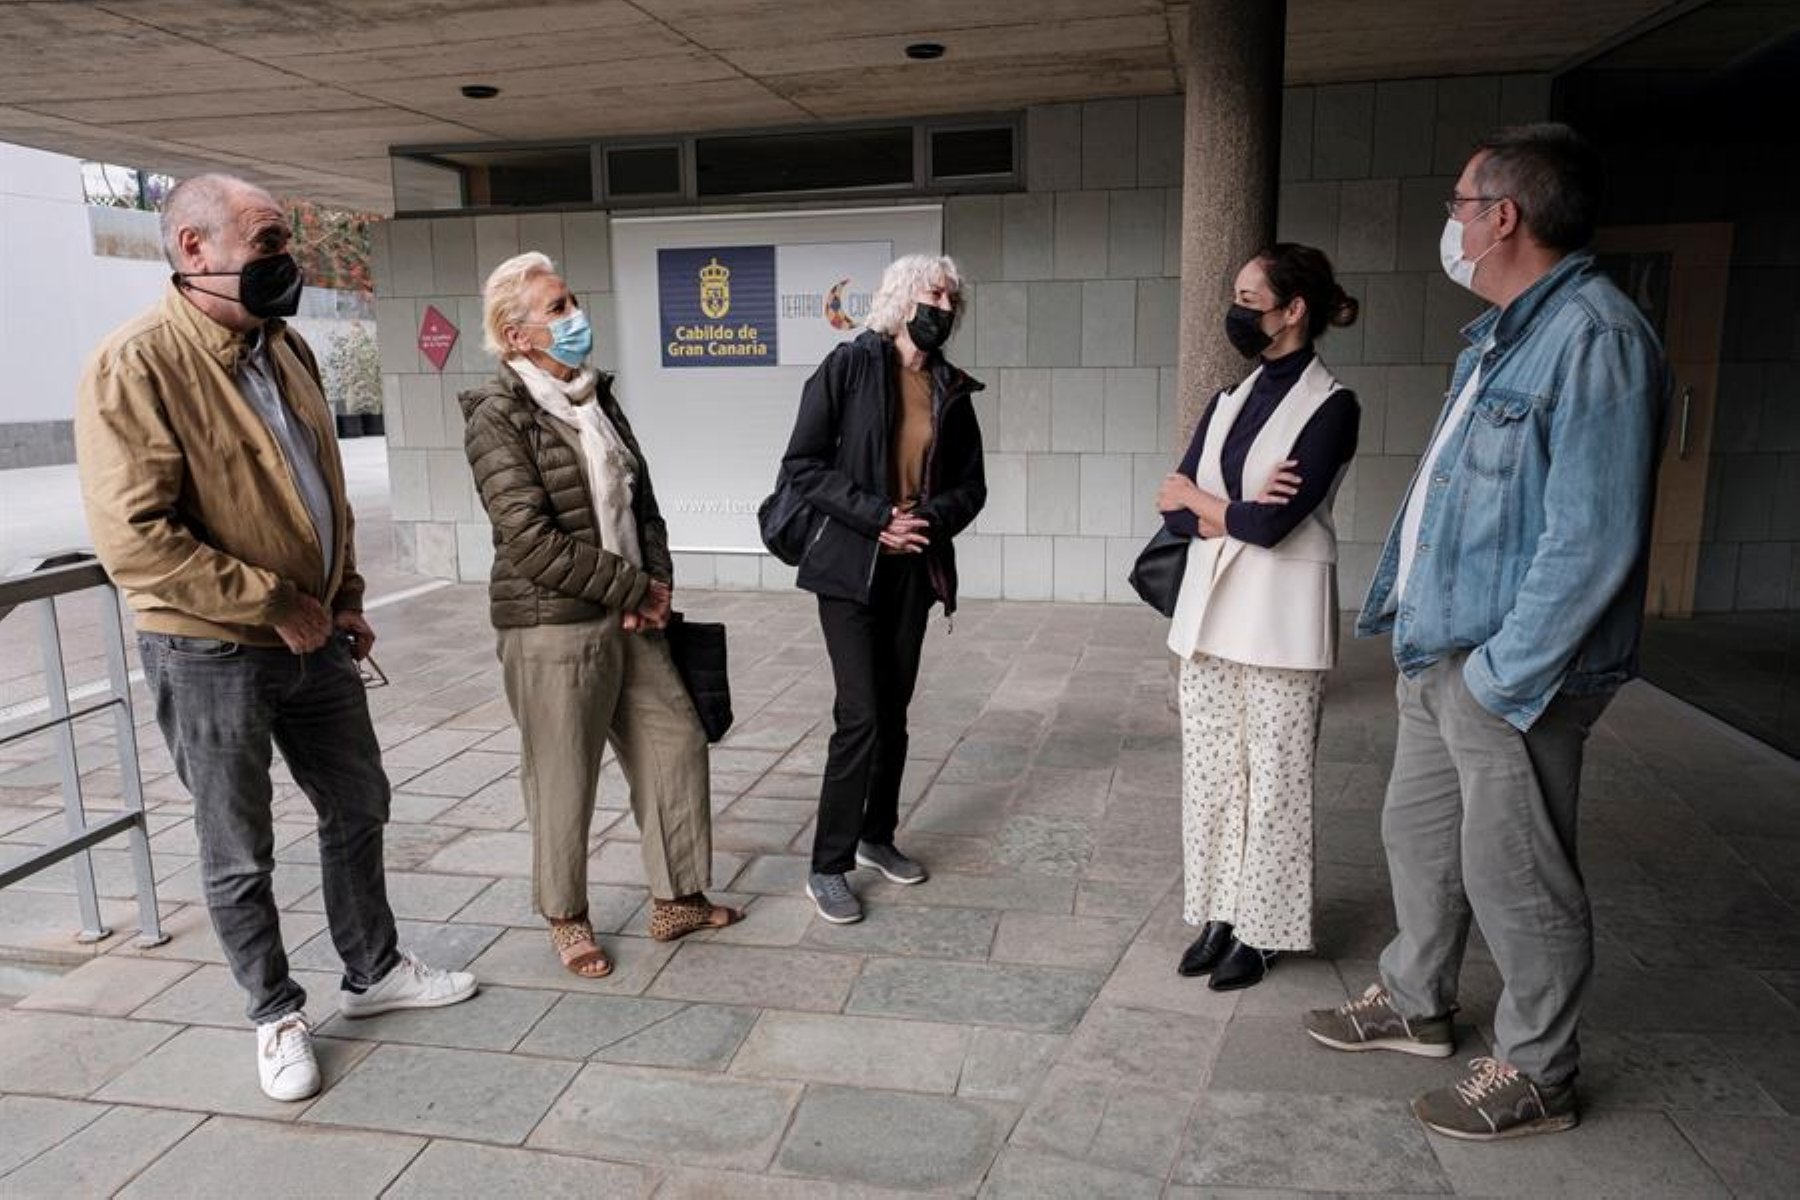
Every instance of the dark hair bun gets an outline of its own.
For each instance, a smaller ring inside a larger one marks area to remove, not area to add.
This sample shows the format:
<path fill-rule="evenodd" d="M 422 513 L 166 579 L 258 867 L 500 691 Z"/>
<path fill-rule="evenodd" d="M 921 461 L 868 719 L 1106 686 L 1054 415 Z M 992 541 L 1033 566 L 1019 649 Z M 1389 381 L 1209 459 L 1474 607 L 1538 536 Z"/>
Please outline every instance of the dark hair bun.
<path fill-rule="evenodd" d="M 1358 301 L 1339 287 L 1335 289 L 1329 320 L 1331 326 L 1341 328 L 1348 327 L 1354 324 L 1359 316 L 1360 306 Z"/>

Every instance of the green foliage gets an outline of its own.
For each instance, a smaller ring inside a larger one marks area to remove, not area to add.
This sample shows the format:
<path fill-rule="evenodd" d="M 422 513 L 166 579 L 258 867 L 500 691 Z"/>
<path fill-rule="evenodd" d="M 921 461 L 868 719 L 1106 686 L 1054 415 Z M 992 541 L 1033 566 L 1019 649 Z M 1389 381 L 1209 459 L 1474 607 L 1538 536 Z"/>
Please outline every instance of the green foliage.
<path fill-rule="evenodd" d="M 327 395 L 335 411 L 346 413 L 378 413 L 382 411 L 380 359 L 377 342 L 361 322 L 353 322 L 345 333 L 333 341 L 322 365 Z"/>

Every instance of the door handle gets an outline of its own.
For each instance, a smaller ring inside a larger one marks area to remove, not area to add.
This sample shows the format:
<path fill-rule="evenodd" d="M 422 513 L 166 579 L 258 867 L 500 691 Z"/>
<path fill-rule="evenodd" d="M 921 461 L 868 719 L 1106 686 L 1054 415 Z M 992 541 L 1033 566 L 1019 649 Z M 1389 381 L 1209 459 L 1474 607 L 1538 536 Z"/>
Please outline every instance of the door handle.
<path fill-rule="evenodd" d="M 1682 391 L 1678 433 L 1678 458 L 1684 460 L 1688 457 L 1693 389 L 1690 384 Z"/>

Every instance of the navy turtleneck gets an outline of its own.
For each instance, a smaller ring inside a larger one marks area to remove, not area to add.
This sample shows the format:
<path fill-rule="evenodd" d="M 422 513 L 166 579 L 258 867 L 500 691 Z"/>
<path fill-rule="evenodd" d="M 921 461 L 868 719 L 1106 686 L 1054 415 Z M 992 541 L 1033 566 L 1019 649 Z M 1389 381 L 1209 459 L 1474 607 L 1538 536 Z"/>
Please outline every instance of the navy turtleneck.
<path fill-rule="evenodd" d="M 1278 358 L 1264 360 L 1260 375 L 1222 443 L 1220 468 L 1227 490 L 1226 530 L 1232 538 L 1262 547 L 1274 547 L 1324 500 L 1343 465 L 1349 462 L 1356 451 L 1360 409 L 1353 392 L 1342 388 L 1327 399 L 1304 426 L 1289 457 L 1295 459 L 1302 482 L 1287 504 L 1263 504 L 1242 498 L 1242 476 L 1247 454 L 1264 426 L 1316 355 L 1311 343 Z M 1216 396 L 1201 419 L 1178 471 L 1193 480 L 1197 467 L 1217 404 Z M 1165 527 L 1179 536 L 1200 537 L 1197 518 L 1188 510 L 1163 513 Z"/>

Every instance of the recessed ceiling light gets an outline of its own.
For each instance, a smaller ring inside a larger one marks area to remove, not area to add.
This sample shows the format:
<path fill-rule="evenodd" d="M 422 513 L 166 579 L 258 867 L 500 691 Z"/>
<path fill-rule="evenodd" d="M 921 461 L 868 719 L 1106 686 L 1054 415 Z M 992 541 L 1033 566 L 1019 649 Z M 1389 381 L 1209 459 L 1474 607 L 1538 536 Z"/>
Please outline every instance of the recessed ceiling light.
<path fill-rule="evenodd" d="M 912 59 L 923 61 L 941 58 L 945 52 L 945 48 L 942 44 L 933 42 L 921 42 L 908 45 L 905 49 L 906 56 Z"/>
<path fill-rule="evenodd" d="M 496 97 L 501 90 L 496 86 L 484 84 L 469 84 L 461 87 L 461 94 L 466 98 L 477 100 L 482 100 Z"/>

